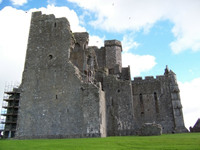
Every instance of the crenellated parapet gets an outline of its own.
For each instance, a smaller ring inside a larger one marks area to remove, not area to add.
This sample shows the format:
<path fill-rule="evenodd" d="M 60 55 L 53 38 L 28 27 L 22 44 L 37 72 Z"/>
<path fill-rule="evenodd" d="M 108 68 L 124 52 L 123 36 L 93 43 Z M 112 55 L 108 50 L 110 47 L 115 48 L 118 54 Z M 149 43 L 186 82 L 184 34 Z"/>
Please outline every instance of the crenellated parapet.
<path fill-rule="evenodd" d="M 143 80 L 143 77 L 134 77 L 132 82 L 136 83 L 137 82 L 143 82 L 156 81 L 157 80 L 158 81 L 166 79 L 166 76 L 162 75 L 160 75 L 155 77 L 153 76 L 145 76 Z"/>

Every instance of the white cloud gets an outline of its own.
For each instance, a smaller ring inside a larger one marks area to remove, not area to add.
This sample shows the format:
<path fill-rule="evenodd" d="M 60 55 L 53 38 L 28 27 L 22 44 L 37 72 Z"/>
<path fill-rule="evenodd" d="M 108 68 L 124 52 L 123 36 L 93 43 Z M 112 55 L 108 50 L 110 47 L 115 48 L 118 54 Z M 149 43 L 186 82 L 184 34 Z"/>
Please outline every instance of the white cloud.
<path fill-rule="evenodd" d="M 79 16 L 79 20 L 81 25 L 86 25 L 85 18 L 88 17 L 86 18 L 91 18 L 92 16 L 90 15 L 92 14 L 87 11 L 83 11 L 83 13 Z"/>
<path fill-rule="evenodd" d="M 101 38 L 97 36 L 89 35 L 89 44 L 87 45 L 92 46 L 97 46 L 99 48 L 105 45 L 104 44 L 105 37 Z"/>
<path fill-rule="evenodd" d="M 91 24 L 98 27 L 105 29 L 109 31 L 118 31 L 118 32 L 126 30 L 136 30 L 148 28 L 159 19 L 163 16 L 164 13 L 167 8 L 161 9 L 163 8 L 159 8 L 162 3 L 156 0 L 150 1 L 143 0 L 139 1 L 133 0 L 128 0 L 120 1 L 122 0 L 109 1 L 109 2 L 105 0 L 84 0 L 86 1 L 78 0 L 69 0 L 67 1 L 75 2 L 80 6 L 95 13 L 96 13 L 96 20 L 91 21 Z"/>
<path fill-rule="evenodd" d="M 151 70 L 156 64 L 155 57 L 150 55 L 137 55 L 130 53 L 122 53 L 122 63 L 123 67 L 128 67 L 126 66 L 130 65 L 131 73 L 131 75 L 132 77 L 139 76 L 141 72 L 143 72 Z"/>
<path fill-rule="evenodd" d="M 185 50 L 190 49 L 193 51 L 200 51 L 200 16 L 199 18 L 200 10 L 200 0 L 168 0 L 164 1 L 160 0 L 139 0 L 141 1 L 135 0 L 117 0 L 113 1 L 101 0 L 68 0 L 68 1 L 77 3 L 81 7 L 91 12 L 95 13 L 96 20 L 91 20 L 90 22 L 94 27 L 103 29 L 108 31 L 119 32 L 132 30 L 137 31 L 142 30 L 146 32 L 159 20 L 169 20 L 174 23 L 174 28 L 173 26 L 172 32 L 176 38 L 170 45 L 174 53 L 179 53 Z"/>
<path fill-rule="evenodd" d="M 23 11 L 10 7 L 6 7 L 0 11 L 0 18 L 1 22 L 0 27 L 0 67 L 1 72 L 0 77 L 0 92 L 2 95 L 0 95 L 2 101 L 2 98 L 5 84 L 5 83 L 11 81 L 15 82 L 16 81 L 20 81 L 24 64 L 26 46 L 27 44 L 28 34 L 30 22 L 30 18 L 31 14 L 30 13 L 26 13 Z"/>
<path fill-rule="evenodd" d="M 139 43 L 135 42 L 133 38 L 132 34 L 128 34 L 130 35 L 124 35 L 123 38 L 122 42 L 123 50 L 124 52 L 128 52 L 129 50 L 133 48 L 137 48 L 139 45 Z"/>
<path fill-rule="evenodd" d="M 29 1 L 25 0 L 9 0 L 11 1 L 13 5 L 20 6 L 21 6 L 27 3 Z"/>
<path fill-rule="evenodd" d="M 173 10 L 173 12 L 168 12 L 168 18 L 175 24 L 172 30 L 173 33 L 176 38 L 177 39 L 170 44 L 170 45 L 172 49 L 175 53 L 179 53 L 180 52 L 189 49 L 193 49 L 191 50 L 196 51 L 200 50 L 200 27 L 199 29 L 200 23 L 200 18 L 198 17 L 200 13 L 200 1 L 196 0 L 189 1 L 185 0 L 183 1 L 176 1 L 174 4 L 174 6 L 170 6 Z"/>
<path fill-rule="evenodd" d="M 200 117 L 200 101 L 199 97 L 200 85 L 200 77 L 193 80 L 189 82 L 183 82 L 185 83 L 179 82 L 178 82 L 180 90 L 181 100 L 183 107 L 184 118 L 186 127 L 189 128 L 189 127 L 194 125 L 199 117 Z"/>
<path fill-rule="evenodd" d="M 47 0 L 47 3 L 50 5 L 56 5 L 56 0 Z"/>

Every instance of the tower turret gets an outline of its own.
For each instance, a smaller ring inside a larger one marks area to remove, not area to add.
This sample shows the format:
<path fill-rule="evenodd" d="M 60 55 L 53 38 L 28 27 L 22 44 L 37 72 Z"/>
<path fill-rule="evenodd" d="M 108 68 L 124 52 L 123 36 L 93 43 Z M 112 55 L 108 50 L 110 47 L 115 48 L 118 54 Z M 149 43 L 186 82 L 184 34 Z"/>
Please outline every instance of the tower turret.
<path fill-rule="evenodd" d="M 121 72 L 122 66 L 122 60 L 121 56 L 122 48 L 121 42 L 117 40 L 106 40 L 104 44 L 105 44 L 105 51 L 106 67 L 109 69 L 114 69 L 115 67 L 115 70 L 117 66 L 118 67 L 120 72 Z"/>

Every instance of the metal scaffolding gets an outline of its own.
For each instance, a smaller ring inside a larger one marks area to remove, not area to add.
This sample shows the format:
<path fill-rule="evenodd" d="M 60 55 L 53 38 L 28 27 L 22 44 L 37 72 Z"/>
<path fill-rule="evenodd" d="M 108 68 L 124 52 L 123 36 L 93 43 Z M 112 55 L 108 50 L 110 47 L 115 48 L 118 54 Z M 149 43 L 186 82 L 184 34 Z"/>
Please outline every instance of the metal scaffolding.
<path fill-rule="evenodd" d="M 14 83 L 16 84 L 10 83 L 12 84 L 6 84 L 5 86 L 3 99 L 1 112 L 0 131 L 3 131 L 3 137 L 6 138 L 12 138 L 15 136 L 17 121 L 18 111 L 20 95 L 19 84 Z"/>

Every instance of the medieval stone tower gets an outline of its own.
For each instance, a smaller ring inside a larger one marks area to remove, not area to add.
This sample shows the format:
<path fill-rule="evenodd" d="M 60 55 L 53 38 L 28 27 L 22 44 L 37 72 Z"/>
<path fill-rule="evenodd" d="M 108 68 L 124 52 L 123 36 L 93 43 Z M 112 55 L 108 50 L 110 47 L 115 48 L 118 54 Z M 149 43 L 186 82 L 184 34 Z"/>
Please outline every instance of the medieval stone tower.
<path fill-rule="evenodd" d="M 45 15 L 40 12 L 34 12 L 32 16 L 25 64 L 21 86 L 19 110 L 17 122 L 17 127 L 16 138 L 56 138 L 79 137 L 100 137 L 122 135 L 134 135 L 143 123 L 154 122 L 162 125 L 164 133 L 183 132 L 187 131 L 184 125 L 181 102 L 180 103 L 179 89 L 176 80 L 175 74 L 167 68 L 164 75 L 155 78 L 151 77 L 142 78 L 138 77 L 131 81 L 130 67 L 123 68 L 121 56 L 122 48 L 121 42 L 116 40 L 109 40 L 105 41 L 105 45 L 99 49 L 94 46 L 88 46 L 89 36 L 87 32 L 81 33 L 73 33 L 71 32 L 69 23 L 66 18 L 57 18 L 53 15 Z"/>
<path fill-rule="evenodd" d="M 106 136 L 105 111 L 105 97 L 100 84 L 97 85 L 84 83 L 82 79 L 81 73 L 69 60 L 71 50 L 73 50 L 75 43 L 74 37 L 70 29 L 69 22 L 64 18 L 57 19 L 52 15 L 41 15 L 41 12 L 35 12 L 32 16 L 27 52 L 26 56 L 26 60 L 21 87 L 20 107 L 18 120 L 17 137 L 22 138 L 51 138 L 74 137 L 85 137 Z"/>

